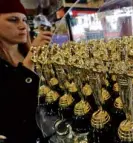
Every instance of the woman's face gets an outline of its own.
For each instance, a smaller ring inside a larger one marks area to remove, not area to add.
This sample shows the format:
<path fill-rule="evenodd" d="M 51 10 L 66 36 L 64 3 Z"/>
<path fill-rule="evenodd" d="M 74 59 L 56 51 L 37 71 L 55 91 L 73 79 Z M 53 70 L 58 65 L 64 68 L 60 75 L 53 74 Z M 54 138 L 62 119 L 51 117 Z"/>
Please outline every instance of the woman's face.
<path fill-rule="evenodd" d="M 1 40 L 8 43 L 12 44 L 16 44 L 25 43 L 27 42 L 27 36 L 28 30 L 27 19 L 25 15 L 20 13 L 9 13 L 5 14 L 0 14 L 0 40 Z"/>

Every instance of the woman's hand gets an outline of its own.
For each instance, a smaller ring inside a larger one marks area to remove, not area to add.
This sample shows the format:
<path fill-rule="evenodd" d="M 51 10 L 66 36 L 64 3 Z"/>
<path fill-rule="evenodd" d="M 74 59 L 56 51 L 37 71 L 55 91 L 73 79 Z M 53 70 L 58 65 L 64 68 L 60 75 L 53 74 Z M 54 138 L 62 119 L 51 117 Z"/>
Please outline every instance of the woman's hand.
<path fill-rule="evenodd" d="M 40 31 L 40 32 L 37 37 L 33 40 L 32 45 L 32 46 L 39 47 L 37 46 L 42 46 L 48 44 L 50 43 L 48 42 L 50 42 L 52 37 L 52 33 L 49 31 Z M 29 51 L 26 57 L 23 62 L 23 65 L 29 69 L 33 71 L 34 71 L 34 65 L 32 61 L 31 62 L 32 53 L 33 52 Z"/>
<path fill-rule="evenodd" d="M 7 139 L 5 136 L 1 135 L 0 136 L 0 140 L 4 140 Z"/>
<path fill-rule="evenodd" d="M 48 31 L 43 31 L 41 29 L 37 37 L 33 40 L 32 45 L 33 46 L 42 46 L 46 44 L 50 44 L 49 43 L 51 40 L 52 36 L 52 32 Z"/>

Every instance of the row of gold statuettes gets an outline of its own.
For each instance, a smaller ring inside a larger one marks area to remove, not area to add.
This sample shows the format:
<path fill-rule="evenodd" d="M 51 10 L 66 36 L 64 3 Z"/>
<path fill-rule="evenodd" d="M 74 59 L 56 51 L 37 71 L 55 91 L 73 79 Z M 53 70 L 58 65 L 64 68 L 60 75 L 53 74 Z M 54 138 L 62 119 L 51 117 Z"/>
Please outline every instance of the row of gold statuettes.
<path fill-rule="evenodd" d="M 62 87 L 59 84 L 58 80 L 54 78 L 51 78 L 51 81 L 57 81 L 51 83 L 51 86 L 48 86 L 45 82 L 40 88 L 40 104 L 44 106 L 47 110 L 47 114 L 50 116 L 57 115 L 59 113 L 59 118 L 63 118 L 69 121 L 71 121 L 72 129 L 75 133 L 81 134 L 87 132 L 88 134 L 88 142 L 104 143 L 105 142 L 110 138 L 110 142 L 116 142 L 120 141 L 119 135 L 117 133 L 120 123 L 126 119 L 126 116 L 123 110 L 123 105 L 121 99 L 119 95 L 118 84 L 115 78 L 114 79 L 115 75 L 113 75 L 110 80 L 110 82 L 106 82 L 108 81 L 104 79 L 102 86 L 102 97 L 104 101 L 102 105 L 103 109 L 98 108 L 95 101 L 94 97 L 94 93 L 88 81 L 83 82 L 82 93 L 85 99 L 81 99 L 77 88 L 74 82 L 72 80 L 69 84 L 67 80 L 67 83 L 68 91 L 63 91 Z M 106 139 L 104 135 L 104 134 L 106 134 Z"/>
<path fill-rule="evenodd" d="M 53 44 L 49 49 L 49 46 L 45 45 L 39 48 L 34 47 L 30 48 L 33 53 L 33 55 L 32 59 L 38 66 L 43 65 L 43 69 L 45 65 L 53 64 L 62 65 L 84 69 L 93 71 L 94 72 L 107 72 L 119 74 L 122 73 L 126 73 L 126 71 L 130 72 L 131 67 L 132 63 L 133 49 L 132 44 L 133 46 L 133 37 L 122 37 L 124 38 L 109 40 L 110 41 L 106 42 L 103 40 L 91 40 L 87 42 L 79 42 L 81 43 L 70 42 L 63 44 L 62 47 L 58 47 L 60 46 L 56 44 Z M 41 68 L 43 71 L 42 67 Z"/>
<path fill-rule="evenodd" d="M 83 133 L 87 133 L 87 139 L 89 143 L 102 143 L 106 142 L 115 143 L 132 143 L 133 141 L 132 121 L 131 106 L 131 101 L 129 104 L 132 95 L 127 96 L 128 91 L 132 91 L 130 82 L 132 74 L 133 41 L 133 37 L 124 37 L 120 39 L 115 39 L 105 42 L 102 40 L 93 40 L 88 42 L 84 42 L 78 43 L 70 42 L 65 44 L 61 47 L 55 44 L 50 48 L 46 46 L 38 48 L 38 50 L 34 47 L 31 49 L 33 53 L 32 59 L 35 63 L 37 72 L 42 75 L 43 79 L 40 86 L 39 99 L 40 104 L 44 106 L 47 110 L 49 116 L 58 114 L 60 119 L 61 118 L 65 119 L 71 122 L 72 130 L 76 133 L 82 134 Z M 122 90 L 124 94 L 120 95 Z"/>

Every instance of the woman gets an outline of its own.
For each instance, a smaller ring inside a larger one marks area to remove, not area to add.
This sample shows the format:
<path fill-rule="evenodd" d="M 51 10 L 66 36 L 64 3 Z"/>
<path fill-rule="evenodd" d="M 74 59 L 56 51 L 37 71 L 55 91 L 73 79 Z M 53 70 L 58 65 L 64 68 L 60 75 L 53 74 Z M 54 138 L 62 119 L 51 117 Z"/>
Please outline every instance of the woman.
<path fill-rule="evenodd" d="M 29 39 L 28 28 L 25 9 L 18 0 L 10 0 L 8 1 L 4 0 L 0 0 L 0 137 L 2 138 L 4 137 L 8 143 L 35 143 L 38 136 L 38 130 L 35 119 L 35 112 L 37 104 L 37 97 L 39 78 L 34 71 L 34 65 L 31 60 L 32 53 L 30 52 L 30 48 L 31 44 Z M 31 43 L 36 46 L 41 45 L 49 42 L 51 36 L 51 32 L 40 32 L 39 36 Z"/>

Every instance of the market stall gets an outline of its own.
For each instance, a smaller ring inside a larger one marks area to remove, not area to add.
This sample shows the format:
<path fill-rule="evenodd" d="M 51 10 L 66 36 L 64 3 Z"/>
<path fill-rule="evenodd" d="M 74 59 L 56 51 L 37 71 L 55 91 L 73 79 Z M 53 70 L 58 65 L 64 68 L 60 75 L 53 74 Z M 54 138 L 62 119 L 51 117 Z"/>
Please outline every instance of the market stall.
<path fill-rule="evenodd" d="M 44 137 L 48 137 L 49 142 L 64 143 L 133 143 L 133 111 L 132 113 L 133 105 L 133 83 L 132 79 L 133 73 L 132 69 L 133 57 L 133 42 L 132 31 L 133 27 L 132 23 L 133 19 L 133 13 L 132 0 L 116 1 L 108 1 L 103 7 L 101 7 L 98 13 L 93 14 L 89 14 L 88 19 L 93 18 L 94 24 L 97 22 L 101 27 L 102 37 L 98 38 L 93 37 L 88 40 L 86 39 L 78 42 L 72 41 L 65 43 L 61 46 L 57 44 L 52 44 L 41 47 L 36 50 L 36 48 L 32 47 L 33 56 L 32 59 L 36 66 L 36 70 L 41 77 L 39 94 L 38 99 L 38 107 L 36 117 L 38 125 L 42 132 Z M 90 30 L 96 31 L 91 23 L 87 31 L 89 33 L 93 32 Z"/>

